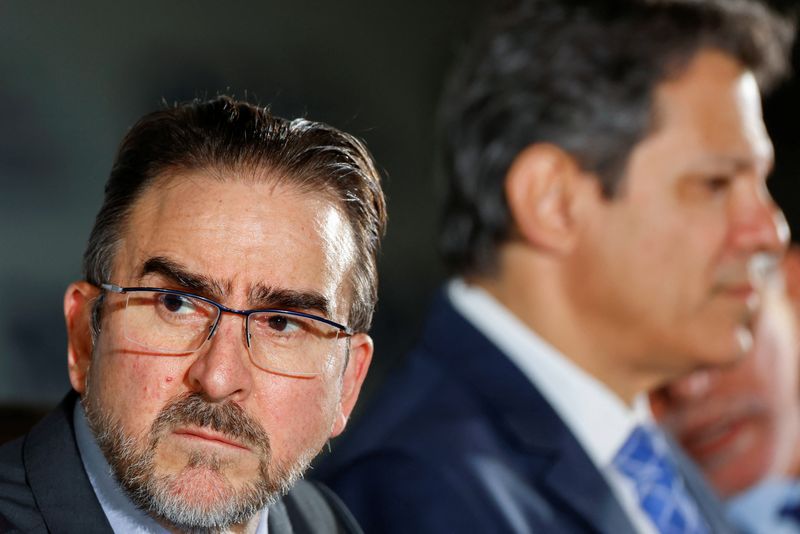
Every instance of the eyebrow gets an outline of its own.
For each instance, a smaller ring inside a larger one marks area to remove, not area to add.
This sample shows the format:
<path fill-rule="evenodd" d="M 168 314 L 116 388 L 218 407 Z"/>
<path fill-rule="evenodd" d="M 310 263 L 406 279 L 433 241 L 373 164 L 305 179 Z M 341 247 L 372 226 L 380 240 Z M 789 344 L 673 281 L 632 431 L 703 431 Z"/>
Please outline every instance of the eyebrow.
<path fill-rule="evenodd" d="M 190 272 L 187 268 L 176 262 L 168 258 L 161 256 L 157 256 L 148 259 L 144 264 L 140 272 L 140 279 L 149 274 L 158 274 L 179 286 L 193 292 L 218 299 L 225 294 L 222 284 L 212 278 Z M 225 284 L 226 288 L 230 284 Z"/>
<path fill-rule="evenodd" d="M 161 256 L 157 256 L 148 259 L 144 264 L 140 272 L 140 279 L 149 274 L 158 274 L 180 287 L 194 293 L 217 300 L 222 300 L 222 296 L 231 292 L 230 282 L 223 284 L 209 277 L 190 272 L 186 267 L 168 258 Z M 327 317 L 331 308 L 329 299 L 320 293 L 313 291 L 301 291 L 267 286 L 259 283 L 250 292 L 248 298 L 250 305 L 259 309 L 274 308 L 305 311 L 310 310 L 315 310 Z"/>
<path fill-rule="evenodd" d="M 774 158 L 771 152 L 763 158 L 754 157 L 750 158 L 723 156 L 713 156 L 701 162 L 704 167 L 716 167 L 718 168 L 725 167 L 726 172 L 731 172 L 736 173 L 749 170 L 763 170 L 766 175 L 770 174 L 774 168 Z"/>
<path fill-rule="evenodd" d="M 302 291 L 271 287 L 262 285 L 257 285 L 250 291 L 249 300 L 250 304 L 258 308 L 273 308 L 301 310 L 316 310 L 326 317 L 330 311 L 330 302 L 325 296 L 317 292 L 311 291 Z"/>

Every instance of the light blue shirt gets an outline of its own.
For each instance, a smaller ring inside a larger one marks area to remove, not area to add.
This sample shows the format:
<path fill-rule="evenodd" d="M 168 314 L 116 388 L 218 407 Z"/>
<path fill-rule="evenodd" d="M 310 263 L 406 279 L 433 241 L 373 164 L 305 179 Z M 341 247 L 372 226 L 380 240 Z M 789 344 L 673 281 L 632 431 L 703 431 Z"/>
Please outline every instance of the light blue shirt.
<path fill-rule="evenodd" d="M 133 504 L 113 477 L 112 470 L 95 440 L 86 420 L 84 411 L 80 402 L 76 402 L 74 412 L 74 424 L 77 446 L 86 472 L 100 504 L 112 528 L 115 533 L 148 534 L 170 534 L 151 517 Z M 268 534 L 267 523 L 268 509 L 264 508 L 260 515 L 260 520 L 255 534 Z"/>
<path fill-rule="evenodd" d="M 726 511 L 731 522 L 746 534 L 800 534 L 800 525 L 796 520 L 781 515 L 779 510 L 793 503 L 800 506 L 800 481 L 783 478 L 769 478 L 755 487 L 728 500 L 726 504 Z"/>

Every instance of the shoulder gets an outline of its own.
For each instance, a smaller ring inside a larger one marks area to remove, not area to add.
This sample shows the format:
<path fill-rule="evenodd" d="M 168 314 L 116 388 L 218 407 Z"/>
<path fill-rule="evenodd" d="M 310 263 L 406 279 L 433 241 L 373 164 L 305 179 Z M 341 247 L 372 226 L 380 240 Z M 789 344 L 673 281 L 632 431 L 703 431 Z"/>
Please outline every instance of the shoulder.
<path fill-rule="evenodd" d="M 552 450 L 569 438 L 567 427 L 520 371 L 492 343 L 463 324 L 452 310 L 444 310 L 430 320 L 422 340 L 408 357 L 403 368 L 390 374 L 364 413 L 337 443 L 331 456 L 322 459 L 314 474 L 340 495 L 367 532 L 513 532 L 523 530 L 561 532 L 558 505 L 536 484 L 552 461 Z"/>
<path fill-rule="evenodd" d="M 321 457 L 312 476 L 326 482 L 335 474 L 369 458 L 374 467 L 382 467 L 383 462 L 375 462 L 376 458 L 397 454 L 408 457 L 438 458 L 441 462 L 453 460 L 453 452 L 449 445 L 467 433 L 470 423 L 484 427 L 479 411 L 475 406 L 475 400 L 458 382 L 451 379 L 432 361 L 418 359 L 410 361 L 404 372 L 392 377 L 371 401 L 364 414 L 348 427 L 343 437 L 336 441 L 333 454 Z M 373 476 L 382 477 L 381 471 L 376 471 Z"/>
<path fill-rule="evenodd" d="M 494 532 L 499 523 L 492 505 L 493 498 L 489 487 L 468 464 L 461 461 L 441 462 L 405 451 L 387 448 L 361 457 L 325 481 L 347 504 L 366 532 L 398 533 L 403 532 Z"/>
<path fill-rule="evenodd" d="M 500 457 L 513 456 L 518 449 L 513 429 L 509 429 L 505 419 L 506 405 L 513 402 L 488 394 L 486 388 L 474 385 L 486 375 L 474 369 L 457 372 L 431 348 L 421 345 L 409 354 L 402 368 L 391 373 L 368 404 L 364 413 L 347 428 L 341 439 L 337 441 L 332 455 L 322 458 L 314 474 L 324 481 L 368 457 L 375 468 L 387 463 L 378 459 L 389 457 L 411 458 L 463 472 L 466 463 L 477 457 Z M 496 354 L 485 354 L 488 366 L 498 368 L 492 361 Z M 511 388 L 511 380 L 503 382 L 507 394 Z M 532 390 L 532 385 L 524 382 L 523 389 Z M 519 373 L 514 368 L 509 373 Z M 371 476 L 381 475 L 378 471 Z"/>
<path fill-rule="evenodd" d="M 496 438 L 491 419 L 469 389 L 440 366 L 436 360 L 418 349 L 410 358 L 405 370 L 394 376 L 364 414 L 335 447 L 333 455 L 324 458 L 312 474 L 325 482 L 344 500 L 366 532 L 474 532 L 478 524 L 486 531 L 492 531 L 492 522 L 478 520 L 473 511 L 480 514 L 485 507 L 478 505 L 485 486 L 477 480 L 478 474 L 469 460 L 472 452 Z"/>
<path fill-rule="evenodd" d="M 18 438 L 0 446 L 0 486 L 5 490 L 1 493 L 6 495 L 8 488 L 25 486 L 25 476 L 23 464 L 23 438 Z"/>
<path fill-rule="evenodd" d="M 0 446 L 0 527 L 2 532 L 32 532 L 45 531 L 44 520 L 37 506 L 31 489 L 27 482 L 23 458 L 23 450 L 24 438 L 19 438 L 13 441 Z"/>
<path fill-rule="evenodd" d="M 24 437 L 0 448 L 0 515 L 4 520 L 23 532 L 45 532 L 59 528 L 64 532 L 110 532 L 110 528 L 85 471 L 78 451 L 72 426 L 72 411 L 78 396 L 73 392 L 67 395 L 60 405 L 32 428 Z"/>

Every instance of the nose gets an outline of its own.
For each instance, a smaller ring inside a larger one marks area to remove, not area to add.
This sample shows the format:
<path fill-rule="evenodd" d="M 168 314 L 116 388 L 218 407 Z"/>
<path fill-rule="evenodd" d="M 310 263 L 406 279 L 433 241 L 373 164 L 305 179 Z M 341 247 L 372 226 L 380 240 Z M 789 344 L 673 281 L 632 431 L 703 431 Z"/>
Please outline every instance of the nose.
<path fill-rule="evenodd" d="M 253 384 L 253 377 L 249 358 L 244 340 L 243 327 L 238 324 L 245 318 L 222 314 L 213 335 L 201 349 L 188 371 L 188 382 L 193 390 L 204 394 L 209 400 L 218 401 L 229 399 L 235 401 L 242 401 L 250 394 Z"/>
<path fill-rule="evenodd" d="M 765 184 L 761 182 L 750 187 L 746 194 L 733 208 L 732 218 L 734 222 L 732 238 L 737 249 L 747 254 L 762 253 L 769 253 L 777 256 L 785 253 L 789 240 L 789 227 L 781 210 L 774 202 L 767 189 Z"/>

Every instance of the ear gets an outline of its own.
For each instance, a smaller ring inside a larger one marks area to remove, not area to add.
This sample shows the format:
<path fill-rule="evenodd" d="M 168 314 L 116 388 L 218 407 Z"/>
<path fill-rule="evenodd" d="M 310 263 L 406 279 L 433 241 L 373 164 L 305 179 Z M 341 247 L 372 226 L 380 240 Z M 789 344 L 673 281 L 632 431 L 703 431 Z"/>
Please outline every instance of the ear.
<path fill-rule="evenodd" d="M 84 280 L 69 285 L 64 296 L 64 310 L 68 339 L 68 369 L 71 385 L 78 393 L 83 394 L 85 390 L 86 378 L 92 355 L 93 343 L 91 332 L 91 317 L 93 305 L 99 293 L 99 289 Z"/>
<path fill-rule="evenodd" d="M 349 417 L 354 407 L 371 362 L 374 346 L 371 337 L 363 333 L 359 333 L 350 337 L 350 352 L 348 362 L 342 378 L 342 390 L 338 415 L 331 432 L 331 437 L 335 437 L 342 433 L 347 423 Z"/>
<path fill-rule="evenodd" d="M 576 227 L 573 215 L 576 188 L 583 176 L 577 162 L 566 152 L 556 145 L 545 143 L 536 143 L 528 147 L 518 154 L 507 173 L 505 184 L 506 197 L 516 230 L 525 241 L 537 247 L 556 252 L 563 252 L 569 249 L 575 240 Z"/>

